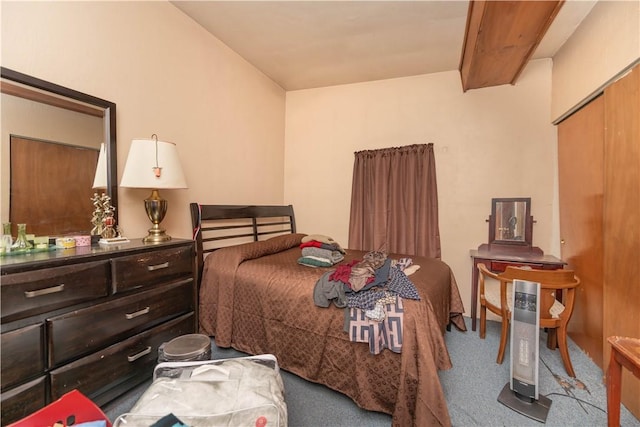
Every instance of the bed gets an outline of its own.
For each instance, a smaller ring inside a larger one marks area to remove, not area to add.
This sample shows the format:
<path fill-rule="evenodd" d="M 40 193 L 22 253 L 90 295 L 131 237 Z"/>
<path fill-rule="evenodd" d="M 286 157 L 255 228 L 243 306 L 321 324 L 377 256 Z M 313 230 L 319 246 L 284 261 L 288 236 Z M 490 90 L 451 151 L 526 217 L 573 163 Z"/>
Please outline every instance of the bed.
<path fill-rule="evenodd" d="M 312 382 L 323 384 L 350 397 L 357 405 L 365 409 L 391 414 L 394 426 L 450 425 L 450 418 L 437 371 L 453 367 L 443 338 L 451 323 L 460 330 L 466 330 L 462 315 L 464 311 L 458 288 L 451 269 L 440 260 L 412 256 L 413 263 L 421 266 L 410 278 L 420 295 L 420 300 L 404 300 L 403 340 L 401 354 L 386 350 L 374 355 L 367 344 L 351 342 L 344 328 L 345 310 L 331 305 L 326 308 L 315 305 L 313 295 L 315 285 L 323 274 L 335 267 L 311 268 L 297 263 L 301 253 L 300 244 L 306 234 L 297 232 L 292 206 L 260 206 L 204 205 L 192 203 L 190 207 L 195 239 L 199 279 L 199 332 L 213 337 L 218 347 L 232 347 L 239 351 L 254 355 L 267 353 L 276 355 L 280 367 Z M 343 264 L 362 259 L 366 252 L 346 249 Z M 389 254 L 390 258 L 408 257 L 401 254 Z M 249 243 L 232 244 L 249 238 Z"/>

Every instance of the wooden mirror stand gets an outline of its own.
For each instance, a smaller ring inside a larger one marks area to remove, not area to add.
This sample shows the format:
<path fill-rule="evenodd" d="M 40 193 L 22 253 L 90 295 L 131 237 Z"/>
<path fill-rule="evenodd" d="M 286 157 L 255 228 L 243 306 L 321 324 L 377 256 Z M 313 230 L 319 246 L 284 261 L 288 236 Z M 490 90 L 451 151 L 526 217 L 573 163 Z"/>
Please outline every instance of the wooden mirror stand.
<path fill-rule="evenodd" d="M 493 198 L 491 214 L 487 221 L 489 225 L 488 242 L 477 247 L 479 251 L 487 251 L 504 254 L 520 254 L 525 253 L 543 255 L 543 251 L 539 248 L 532 245 L 532 235 L 534 219 L 531 215 L 531 198 Z"/>

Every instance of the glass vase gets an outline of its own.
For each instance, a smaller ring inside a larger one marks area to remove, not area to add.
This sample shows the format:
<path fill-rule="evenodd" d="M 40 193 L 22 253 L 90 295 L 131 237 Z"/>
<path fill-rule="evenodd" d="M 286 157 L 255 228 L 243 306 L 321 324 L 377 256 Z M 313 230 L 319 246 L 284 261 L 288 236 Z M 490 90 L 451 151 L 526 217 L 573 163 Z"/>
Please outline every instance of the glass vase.
<path fill-rule="evenodd" d="M 3 232 L 2 237 L 0 243 L 0 249 L 4 252 L 10 252 L 13 241 L 11 229 L 11 222 L 7 222 L 3 224 Z"/>
<path fill-rule="evenodd" d="M 26 231 L 26 224 L 18 224 L 18 232 L 17 237 L 15 241 L 12 246 L 11 245 L 12 250 L 25 250 L 33 248 L 33 244 L 27 240 Z"/>

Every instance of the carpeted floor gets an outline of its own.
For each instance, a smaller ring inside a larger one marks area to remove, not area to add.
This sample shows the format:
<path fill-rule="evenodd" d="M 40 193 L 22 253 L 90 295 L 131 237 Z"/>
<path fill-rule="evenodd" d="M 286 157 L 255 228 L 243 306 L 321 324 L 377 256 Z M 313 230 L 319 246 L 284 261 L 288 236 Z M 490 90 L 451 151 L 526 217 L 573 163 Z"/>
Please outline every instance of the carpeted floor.
<path fill-rule="evenodd" d="M 466 318 L 468 331 L 464 333 L 454 330 L 445 336 L 454 367 L 450 370 L 439 373 L 448 404 L 453 426 L 540 426 L 541 423 L 517 413 L 497 401 L 499 393 L 510 378 L 509 345 L 502 366 L 495 363 L 499 343 L 500 323 L 488 321 L 486 339 L 480 339 L 477 331 L 471 332 L 470 318 Z M 569 377 L 566 372 L 558 350 L 552 351 L 546 347 L 546 334 L 541 331 L 540 340 L 539 393 L 552 400 L 546 424 L 550 426 L 607 426 L 606 404 L 606 388 L 603 382 L 603 371 L 578 347 L 569 339 L 569 352 L 576 376 L 575 380 Z M 621 426 L 640 426 L 640 421 L 622 406 L 621 411 Z"/>
<path fill-rule="evenodd" d="M 470 319 L 466 317 L 468 332 L 460 332 L 454 328 L 445 335 L 454 368 L 439 374 L 447 402 L 453 426 L 540 426 L 541 423 L 518 413 L 496 401 L 500 392 L 509 379 L 509 349 L 502 365 L 495 364 L 500 332 L 500 323 L 488 321 L 486 340 L 479 339 L 477 331 L 471 332 Z M 546 424 L 550 426 L 606 426 L 606 389 L 603 382 L 603 373 L 572 341 L 568 344 L 577 379 L 569 378 L 564 369 L 559 352 L 547 349 L 544 340 L 546 336 L 541 332 L 540 353 L 539 392 L 552 400 Z M 390 426 L 392 418 L 388 415 L 366 411 L 359 408 L 348 398 L 321 385 L 311 383 L 287 372 L 282 371 L 287 401 L 289 425 L 293 427 L 324 426 Z M 148 384 L 144 384 L 105 408 L 106 415 L 113 421 L 120 413 L 128 412 Z M 640 421 L 622 406 L 621 411 L 621 427 L 640 427 Z M 244 354 L 231 349 L 220 349 L 214 346 L 212 352 L 215 359 L 244 356 Z"/>

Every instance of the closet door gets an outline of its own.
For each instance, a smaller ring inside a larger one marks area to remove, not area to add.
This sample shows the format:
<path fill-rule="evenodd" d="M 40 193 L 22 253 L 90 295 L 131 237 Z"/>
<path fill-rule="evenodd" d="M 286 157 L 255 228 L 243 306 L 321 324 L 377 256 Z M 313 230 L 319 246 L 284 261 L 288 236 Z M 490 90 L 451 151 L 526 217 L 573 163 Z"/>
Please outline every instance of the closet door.
<path fill-rule="evenodd" d="M 604 213 L 604 338 L 612 335 L 640 338 L 640 135 L 640 64 L 629 73 L 605 89 L 605 188 Z M 640 418 L 640 380 L 624 369 L 622 380 L 622 402 L 636 417 Z M 610 348 L 605 341 L 605 359 L 608 364 Z"/>
<path fill-rule="evenodd" d="M 599 96 L 558 125 L 558 158 L 561 258 L 568 263 L 567 268 L 573 269 L 581 280 L 581 284 L 577 291 L 574 313 L 568 325 L 569 335 L 592 359 L 598 366 L 603 367 L 603 204 L 604 178 L 604 98 Z"/>

